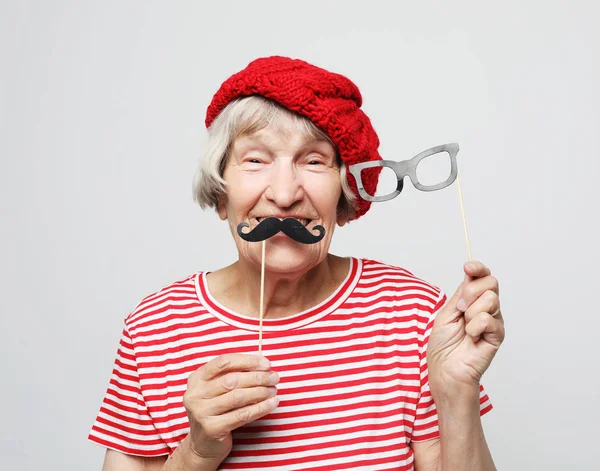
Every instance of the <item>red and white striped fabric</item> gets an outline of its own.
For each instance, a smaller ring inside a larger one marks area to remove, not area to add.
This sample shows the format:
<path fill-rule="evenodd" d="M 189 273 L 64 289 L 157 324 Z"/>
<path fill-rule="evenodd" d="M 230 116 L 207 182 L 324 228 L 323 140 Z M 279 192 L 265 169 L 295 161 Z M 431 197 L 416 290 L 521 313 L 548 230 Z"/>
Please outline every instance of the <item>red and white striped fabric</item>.
<path fill-rule="evenodd" d="M 445 302 L 445 296 L 440 290 L 403 269 L 368 260 L 352 259 L 349 275 L 333 296 L 312 309 L 283 319 L 264 319 L 263 352 L 281 378 L 278 388 L 281 403 L 273 413 L 234 432 L 234 448 L 219 470 L 245 469 L 326 470 L 346 469 L 413 470 L 413 457 L 409 443 L 439 437 L 436 409 L 428 389 L 426 357 L 427 342 L 436 312 Z M 98 416 L 89 435 L 91 441 L 128 454 L 153 456 L 171 454 L 190 431 L 182 400 L 188 376 L 215 356 L 226 353 L 257 353 L 258 319 L 244 317 L 230 311 L 214 300 L 207 289 L 205 273 L 198 273 L 173 284 L 144 299 L 127 318 L 112 377 Z M 493 408 L 481 387 L 481 415 Z"/>

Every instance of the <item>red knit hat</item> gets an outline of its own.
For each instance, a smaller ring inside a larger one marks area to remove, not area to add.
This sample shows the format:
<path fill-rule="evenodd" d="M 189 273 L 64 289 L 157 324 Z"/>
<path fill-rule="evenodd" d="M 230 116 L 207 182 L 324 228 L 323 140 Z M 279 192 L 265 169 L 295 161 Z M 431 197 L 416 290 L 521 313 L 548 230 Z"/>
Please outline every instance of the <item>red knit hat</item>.
<path fill-rule="evenodd" d="M 344 76 L 330 72 L 300 60 L 277 56 L 256 59 L 243 70 L 233 75 L 224 82 L 213 98 L 207 110 L 205 123 L 208 128 L 221 111 L 234 99 L 245 96 L 260 95 L 276 102 L 288 109 L 305 116 L 326 133 L 336 146 L 340 156 L 347 166 L 357 163 L 381 159 L 378 151 L 379 139 L 368 118 L 361 109 L 362 98 L 358 87 Z M 363 200 L 358 194 L 356 183 L 353 176 L 347 171 L 349 186 L 357 197 L 357 210 L 354 219 L 360 218 L 370 207 L 370 202 Z M 369 194 L 374 194 L 377 184 L 380 166 L 366 174 L 361 175 L 365 189 Z"/>

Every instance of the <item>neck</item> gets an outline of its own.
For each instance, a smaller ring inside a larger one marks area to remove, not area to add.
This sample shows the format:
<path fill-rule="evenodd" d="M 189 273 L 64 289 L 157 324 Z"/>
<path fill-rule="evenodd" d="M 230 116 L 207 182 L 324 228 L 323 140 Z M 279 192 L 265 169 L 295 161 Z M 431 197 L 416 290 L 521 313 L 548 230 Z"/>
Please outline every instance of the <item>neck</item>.
<path fill-rule="evenodd" d="M 264 288 L 263 311 L 264 318 L 281 318 L 301 312 L 318 304 L 330 296 L 346 277 L 349 269 L 349 260 L 328 254 L 322 262 L 306 271 L 296 273 L 269 271 L 265 272 Z M 212 273 L 207 278 L 212 296 L 225 306 L 238 313 L 250 317 L 259 317 L 260 309 L 260 286 L 261 270 L 238 259 L 234 264 Z"/>

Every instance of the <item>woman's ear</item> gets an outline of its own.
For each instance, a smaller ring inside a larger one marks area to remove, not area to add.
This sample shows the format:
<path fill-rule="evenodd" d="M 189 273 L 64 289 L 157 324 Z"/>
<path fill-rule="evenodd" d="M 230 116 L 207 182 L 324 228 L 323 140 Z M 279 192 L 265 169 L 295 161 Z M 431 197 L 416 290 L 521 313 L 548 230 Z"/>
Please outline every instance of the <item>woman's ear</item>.
<path fill-rule="evenodd" d="M 338 209 L 337 218 L 337 224 L 339 227 L 343 227 L 348 221 L 348 216 L 347 211 L 340 208 Z"/>
<path fill-rule="evenodd" d="M 216 211 L 219 216 L 220 220 L 227 220 L 227 198 L 226 194 L 224 194 L 219 197 L 219 199 L 218 203 L 216 207 Z"/>
<path fill-rule="evenodd" d="M 352 219 L 355 213 L 353 205 L 347 201 L 344 195 L 342 194 L 339 201 L 338 200 L 336 221 L 338 226 L 342 227 Z"/>

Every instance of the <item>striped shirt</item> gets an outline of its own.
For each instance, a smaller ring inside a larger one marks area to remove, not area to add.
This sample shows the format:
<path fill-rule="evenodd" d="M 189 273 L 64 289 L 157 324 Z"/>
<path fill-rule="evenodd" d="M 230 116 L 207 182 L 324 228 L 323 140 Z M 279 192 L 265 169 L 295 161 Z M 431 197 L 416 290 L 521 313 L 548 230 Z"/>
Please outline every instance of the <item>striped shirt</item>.
<path fill-rule="evenodd" d="M 337 290 L 327 299 L 311 309 L 285 318 L 263 320 L 263 352 L 281 378 L 278 386 L 279 406 L 270 414 L 233 432 L 233 449 L 219 470 L 249 469 L 322 470 L 353 469 L 376 470 L 413 470 L 413 454 L 409 444 L 439 437 L 436 409 L 429 390 L 426 359 L 427 343 L 436 313 L 445 303 L 446 297 L 440 289 L 416 277 L 405 269 L 369 260 L 352 259 L 349 274 Z M 182 400 L 190 374 L 216 356 L 227 353 L 257 354 L 259 320 L 234 313 L 218 303 L 207 290 L 206 273 L 201 272 L 172 284 L 145 298 L 127 318 L 109 386 L 89 437 L 91 441 L 127 454 L 154 456 L 171 454 L 189 433 L 189 424 Z M 486 393 L 480 388 L 480 409 L 482 415 L 492 408 Z"/>

